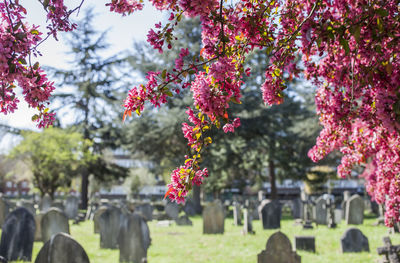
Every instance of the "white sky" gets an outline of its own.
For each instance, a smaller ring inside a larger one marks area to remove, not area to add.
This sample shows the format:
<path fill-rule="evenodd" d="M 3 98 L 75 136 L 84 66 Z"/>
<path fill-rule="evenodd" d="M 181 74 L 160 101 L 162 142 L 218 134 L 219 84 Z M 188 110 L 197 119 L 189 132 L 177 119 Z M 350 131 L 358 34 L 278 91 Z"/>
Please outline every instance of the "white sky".
<path fill-rule="evenodd" d="M 109 54 L 104 54 L 108 56 L 132 48 L 133 41 L 145 40 L 148 31 L 156 23 L 162 20 L 163 16 L 161 12 L 156 10 L 147 2 L 143 10 L 124 17 L 116 13 L 111 13 L 105 4 L 111 1 L 101 0 L 85 0 L 81 11 L 77 17 L 73 13 L 72 18 L 82 18 L 85 8 L 90 7 L 94 7 L 95 15 L 94 24 L 97 30 L 101 32 L 108 29 L 107 41 L 110 45 Z M 39 64 L 60 68 L 68 68 L 68 58 L 64 53 L 69 49 L 63 43 L 62 39 L 63 33 L 59 33 L 59 41 L 55 40 L 51 37 L 39 47 L 39 51 L 44 55 L 38 58 Z M 19 109 L 12 114 L 8 115 L 0 114 L 0 123 L 7 124 L 19 128 L 31 129 L 36 130 L 35 125 L 31 120 L 32 115 L 36 112 L 28 107 L 21 96 L 20 98 Z M 31 24 L 40 25 L 41 31 L 45 31 L 46 14 L 42 6 L 38 0 L 20 0 L 20 3 L 28 10 L 27 19 Z M 10 137 L 0 141 L 0 153 L 12 146 L 15 142 Z M 81 0 L 65 0 L 65 4 L 70 8 L 78 6 Z"/>

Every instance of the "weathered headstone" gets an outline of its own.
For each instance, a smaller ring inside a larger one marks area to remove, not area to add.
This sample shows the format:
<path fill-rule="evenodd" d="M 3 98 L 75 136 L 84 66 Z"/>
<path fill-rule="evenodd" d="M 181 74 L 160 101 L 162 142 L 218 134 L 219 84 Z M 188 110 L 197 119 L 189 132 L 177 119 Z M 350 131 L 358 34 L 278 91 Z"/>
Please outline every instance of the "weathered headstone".
<path fill-rule="evenodd" d="M 183 215 L 181 216 L 176 219 L 175 220 L 176 224 L 182 226 L 189 226 L 193 225 L 192 221 L 189 219 L 187 215 Z"/>
<path fill-rule="evenodd" d="M 197 214 L 196 207 L 195 203 L 194 203 L 189 197 L 186 201 L 184 206 L 183 209 L 186 214 L 186 215 L 191 216 L 193 216 Z"/>
<path fill-rule="evenodd" d="M 378 255 L 384 255 L 384 257 L 382 261 L 379 262 L 382 263 L 400 263 L 400 245 L 394 246 L 393 246 L 389 237 L 383 237 L 383 239 L 384 247 L 378 247 L 377 250 Z"/>
<path fill-rule="evenodd" d="M 85 251 L 82 246 L 69 235 L 65 233 L 57 233 L 49 240 L 45 243 L 39 252 L 35 260 L 35 263 L 90 263 L 89 259 Z"/>
<path fill-rule="evenodd" d="M 53 235 L 61 232 L 69 234 L 69 226 L 68 219 L 64 212 L 57 208 L 52 207 L 43 216 L 41 220 L 41 225 L 42 241 L 44 242 L 48 241 L 51 237 Z"/>
<path fill-rule="evenodd" d="M 365 251 L 369 252 L 369 243 L 367 238 L 359 229 L 355 228 L 350 228 L 345 231 L 345 232 L 341 238 L 341 245 L 342 253 L 351 252 L 360 252 Z"/>
<path fill-rule="evenodd" d="M 150 203 L 142 203 L 140 204 L 135 206 L 134 211 L 138 213 L 142 214 L 142 215 L 146 221 L 151 221 L 153 218 L 153 208 Z"/>
<path fill-rule="evenodd" d="M 108 207 L 106 206 L 102 206 L 98 208 L 95 212 L 93 217 L 94 227 L 94 233 L 100 233 L 100 229 L 99 220 L 101 214 L 106 211 Z"/>
<path fill-rule="evenodd" d="M 37 241 L 42 241 L 41 224 L 42 216 L 43 218 L 44 213 L 40 212 L 40 213 L 35 215 L 35 227 L 36 225 L 35 232 L 35 236 L 34 240 Z"/>
<path fill-rule="evenodd" d="M 316 249 L 315 248 L 315 237 L 313 236 L 295 236 L 295 250 L 303 250 L 313 252 L 315 253 Z"/>
<path fill-rule="evenodd" d="M 252 226 L 252 217 L 250 213 L 249 213 L 247 208 L 244 208 L 243 211 L 243 219 L 244 217 L 243 230 L 242 232 L 244 235 L 249 234 L 253 234 L 255 233 Z"/>
<path fill-rule="evenodd" d="M 352 196 L 351 195 L 350 191 L 344 191 L 343 194 L 343 200 L 341 204 L 342 212 L 342 219 L 345 220 L 346 218 L 346 208 L 348 199 Z"/>
<path fill-rule="evenodd" d="M 203 234 L 223 234 L 224 232 L 224 209 L 220 201 L 215 201 L 211 203 L 210 203 L 204 207 L 203 212 Z"/>
<path fill-rule="evenodd" d="M 165 211 L 167 215 L 168 215 L 170 219 L 175 219 L 179 217 L 179 205 L 176 203 L 168 202 L 165 206 Z"/>
<path fill-rule="evenodd" d="M 324 196 L 321 196 L 316 199 L 314 209 L 314 215 L 315 223 L 318 224 L 326 225 L 327 223 L 327 211 L 326 200 L 322 197 Z"/>
<path fill-rule="evenodd" d="M 45 212 L 50 209 L 52 204 L 52 200 L 50 196 L 47 194 L 45 194 L 41 199 L 40 204 L 39 202 L 39 207 L 40 211 Z"/>
<path fill-rule="evenodd" d="M 113 207 L 109 207 L 99 216 L 100 236 L 100 248 L 109 248 L 114 249 L 118 248 L 118 237 L 122 218 L 124 216 L 119 208 Z"/>
<path fill-rule="evenodd" d="M 241 217 L 242 215 L 240 203 L 236 202 L 234 202 L 233 205 L 233 218 L 234 224 L 235 226 L 239 226 L 242 225 L 242 219 Z"/>
<path fill-rule="evenodd" d="M 0 255 L 7 259 L 9 261 L 23 260 L 24 261 L 31 261 L 34 240 L 35 228 L 35 223 L 34 216 L 26 208 L 20 207 L 9 214 L 8 215 L 3 225 L 0 246 Z"/>
<path fill-rule="evenodd" d="M 271 201 L 272 200 L 263 200 L 258 208 L 259 215 L 261 222 L 262 220 L 263 229 L 273 229 L 280 228 L 281 212 L 281 206 L 279 202 L 280 201 L 275 200 Z"/>
<path fill-rule="evenodd" d="M 301 263 L 301 258 L 296 252 L 292 250 L 292 246 L 289 239 L 281 232 L 279 231 L 270 236 L 267 242 L 265 251 L 264 249 L 257 257 L 258 257 L 257 263 Z"/>
<path fill-rule="evenodd" d="M 147 251 L 150 245 L 151 241 L 149 229 L 147 224 L 143 217 L 138 214 L 135 213 L 124 216 L 121 222 L 120 230 L 118 238 L 118 244 L 120 252 L 120 256 L 119 261 L 122 262 L 137 263 L 146 262 L 147 256 Z"/>
<path fill-rule="evenodd" d="M 363 223 L 364 213 L 364 202 L 362 198 L 358 195 L 353 195 L 346 203 L 346 223 L 349 224 L 361 224 Z"/>
<path fill-rule="evenodd" d="M 0 196 L 0 228 L 4 223 L 6 218 L 10 211 L 10 206 L 8 202 L 3 198 L 5 197 Z"/>
<path fill-rule="evenodd" d="M 295 198 L 295 199 L 291 201 L 291 210 L 293 219 L 297 219 L 302 218 L 303 206 L 302 202 L 300 198 Z"/>
<path fill-rule="evenodd" d="M 74 219 L 76 218 L 78 214 L 79 200 L 76 196 L 68 196 L 65 202 L 65 206 L 64 211 L 65 213 L 69 219 Z"/>

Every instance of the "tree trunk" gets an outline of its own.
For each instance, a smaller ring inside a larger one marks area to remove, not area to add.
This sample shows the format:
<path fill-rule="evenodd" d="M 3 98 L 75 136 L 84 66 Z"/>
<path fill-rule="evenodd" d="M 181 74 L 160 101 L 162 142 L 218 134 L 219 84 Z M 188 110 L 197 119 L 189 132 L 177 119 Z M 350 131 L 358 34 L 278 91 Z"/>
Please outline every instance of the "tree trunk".
<path fill-rule="evenodd" d="M 193 199 L 194 207 L 197 215 L 202 213 L 201 201 L 200 196 L 201 191 L 201 187 L 195 184 L 193 186 Z"/>
<path fill-rule="evenodd" d="M 276 200 L 278 196 L 277 197 L 276 179 L 274 163 L 272 160 L 270 160 L 268 161 L 269 165 L 269 172 L 271 188 L 270 199 L 275 200 Z"/>
<path fill-rule="evenodd" d="M 86 168 L 84 168 L 82 172 L 81 185 L 81 200 L 80 209 L 87 209 L 88 205 L 88 191 L 89 179 L 88 172 Z"/>

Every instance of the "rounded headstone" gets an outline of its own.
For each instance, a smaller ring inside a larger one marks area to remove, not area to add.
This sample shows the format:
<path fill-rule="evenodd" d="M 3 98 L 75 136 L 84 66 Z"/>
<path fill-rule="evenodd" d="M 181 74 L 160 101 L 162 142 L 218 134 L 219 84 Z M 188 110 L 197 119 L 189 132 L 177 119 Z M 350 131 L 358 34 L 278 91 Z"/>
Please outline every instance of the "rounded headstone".
<path fill-rule="evenodd" d="M 65 233 L 57 233 L 49 240 L 45 243 L 39 252 L 35 260 L 35 263 L 90 263 L 89 259 L 85 251 L 82 246 L 69 235 Z"/>
<path fill-rule="evenodd" d="M 106 211 L 108 207 L 106 206 L 102 206 L 98 208 L 95 212 L 93 217 L 94 227 L 94 233 L 100 233 L 100 229 L 99 220 L 101 214 Z"/>
<path fill-rule="evenodd" d="M 205 206 L 203 210 L 203 234 L 223 234 L 224 232 L 224 218 L 225 220 L 224 212 L 224 208 L 221 203 L 221 202 L 217 200 Z"/>
<path fill-rule="evenodd" d="M 341 245 L 342 253 L 353 252 L 360 252 L 365 251 L 369 252 L 369 244 L 368 239 L 359 229 L 355 228 L 350 228 L 346 230 L 341 239 Z"/>
<path fill-rule="evenodd" d="M 259 217 L 262 222 L 263 228 L 264 229 L 273 229 L 280 228 L 281 212 L 281 206 L 278 200 L 263 200 L 258 208 Z"/>
<path fill-rule="evenodd" d="M 64 212 L 57 208 L 50 208 L 43 216 L 41 221 L 41 225 L 42 241 L 44 242 L 48 241 L 51 237 L 53 235 L 61 232 L 69 234 L 69 224 L 68 219 Z"/>
<path fill-rule="evenodd" d="M 347 200 L 346 205 L 346 212 L 345 217 L 347 225 L 348 224 L 361 224 L 363 223 L 364 213 L 364 202 L 362 198 L 358 195 L 353 195 Z"/>
<path fill-rule="evenodd" d="M 35 223 L 34 216 L 25 208 L 19 207 L 8 215 L 3 225 L 0 246 L 0 255 L 10 261 L 22 260 L 25 261 L 31 261 L 33 246 L 35 230 Z"/>
<path fill-rule="evenodd" d="M 109 248 L 113 249 L 118 248 L 118 238 L 121 222 L 124 216 L 120 209 L 115 207 L 109 207 L 99 216 L 100 236 L 100 248 Z"/>

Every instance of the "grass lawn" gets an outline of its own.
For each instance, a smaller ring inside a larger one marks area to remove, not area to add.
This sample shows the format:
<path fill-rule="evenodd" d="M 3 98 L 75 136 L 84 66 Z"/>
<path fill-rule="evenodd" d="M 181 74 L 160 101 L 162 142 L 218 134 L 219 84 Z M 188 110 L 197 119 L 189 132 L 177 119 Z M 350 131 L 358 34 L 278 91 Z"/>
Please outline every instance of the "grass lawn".
<path fill-rule="evenodd" d="M 233 219 L 229 218 L 225 219 L 225 233 L 221 235 L 202 235 L 202 217 L 192 217 L 193 226 L 179 226 L 173 225 L 169 227 L 158 226 L 156 221 L 149 222 L 152 243 L 148 251 L 148 263 L 191 263 L 195 262 L 232 263 L 238 263 L 257 262 L 257 254 L 265 247 L 268 237 L 277 230 L 263 230 L 259 220 L 253 221 L 253 227 L 257 234 L 244 236 L 241 233 L 241 227 L 233 226 Z M 388 230 L 383 226 L 372 226 L 376 218 L 366 218 L 362 226 L 356 226 L 369 238 L 370 253 L 350 253 L 342 254 L 340 248 L 340 238 L 348 227 L 343 222 L 335 229 L 328 229 L 325 225 L 309 230 L 302 230 L 302 226 L 294 226 L 292 218 L 284 218 L 281 222 L 281 231 L 287 235 L 294 245 L 294 235 L 312 235 L 316 237 L 316 254 L 302 251 L 296 251 L 301 257 L 303 263 L 334 263 L 343 262 L 356 263 L 375 262 L 381 257 L 376 254 L 376 248 L 383 245 L 382 237 L 388 235 Z M 71 234 L 85 249 L 92 263 L 108 263 L 119 262 L 119 250 L 99 249 L 99 234 L 93 234 L 93 222 L 89 221 L 76 225 L 71 225 Z M 35 242 L 33 254 L 34 259 L 42 245 L 42 242 Z M 390 236 L 393 244 L 400 244 L 400 234 Z"/>

